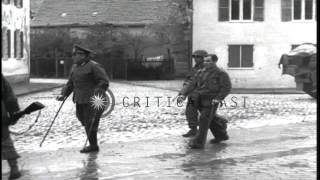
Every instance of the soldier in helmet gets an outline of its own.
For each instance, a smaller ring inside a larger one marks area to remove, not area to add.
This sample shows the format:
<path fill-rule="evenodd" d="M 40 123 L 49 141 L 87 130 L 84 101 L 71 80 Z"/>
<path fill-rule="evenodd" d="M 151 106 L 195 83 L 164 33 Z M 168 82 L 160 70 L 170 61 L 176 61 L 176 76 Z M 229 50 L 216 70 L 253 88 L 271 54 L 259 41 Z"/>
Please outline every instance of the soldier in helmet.
<path fill-rule="evenodd" d="M 99 151 L 97 140 L 97 134 L 100 118 L 104 110 L 104 106 L 99 105 L 99 103 L 95 103 L 94 99 L 95 100 L 102 102 L 106 96 L 105 92 L 109 86 L 109 80 L 107 75 L 105 71 L 100 64 L 90 59 L 90 55 L 93 51 L 75 44 L 73 54 L 74 65 L 73 65 L 69 79 L 67 83 L 63 89 L 60 96 L 57 97 L 57 100 L 61 101 L 65 100 L 73 91 L 73 100 L 76 104 L 76 115 L 79 120 L 84 127 L 89 141 L 90 145 L 86 147 L 79 152 L 83 153 L 95 152 Z"/>
<path fill-rule="evenodd" d="M 9 125 L 12 125 L 16 123 L 17 119 L 14 118 L 14 115 L 19 112 L 20 108 L 16 97 L 9 83 L 4 77 L 5 76 L 1 75 L 1 87 L 2 91 L 1 96 L 1 107 L 2 115 L 1 119 L 2 123 L 1 130 L 2 128 L 1 147 L 1 157 L 3 160 L 7 160 L 10 167 L 10 174 L 9 179 L 14 179 L 18 178 L 22 175 L 21 174 L 18 168 L 18 164 L 17 160 L 20 156 L 18 154 L 15 149 L 14 144 L 10 136 L 9 129 Z"/>
<path fill-rule="evenodd" d="M 216 139 L 211 140 L 211 143 L 218 143 L 225 140 L 229 139 L 226 129 L 227 127 L 227 120 L 222 117 L 215 114 L 211 115 L 210 112 L 215 112 L 218 107 L 212 103 L 219 103 L 230 93 L 231 89 L 231 82 L 229 77 L 227 73 L 223 70 L 217 67 L 216 63 L 219 58 L 213 54 L 204 59 L 204 68 L 197 71 L 193 77 L 190 83 L 184 87 L 179 93 L 179 97 L 178 99 L 179 103 L 192 93 L 196 93 L 199 94 L 198 99 L 197 99 L 200 112 L 199 127 L 199 132 L 196 136 L 193 142 L 190 146 L 192 148 L 204 148 L 206 140 L 208 128 L 209 127 L 215 138 Z"/>
<path fill-rule="evenodd" d="M 190 129 L 186 134 L 183 134 L 183 137 L 190 137 L 195 136 L 197 132 L 198 122 L 198 116 L 197 93 L 191 93 L 188 95 L 188 99 L 186 108 L 185 112 L 188 125 Z M 196 50 L 192 55 L 195 61 L 195 65 L 187 75 L 187 76 L 183 84 L 184 87 L 188 85 L 191 81 L 192 78 L 196 72 L 204 67 L 203 63 L 204 59 L 208 54 L 205 50 Z"/>

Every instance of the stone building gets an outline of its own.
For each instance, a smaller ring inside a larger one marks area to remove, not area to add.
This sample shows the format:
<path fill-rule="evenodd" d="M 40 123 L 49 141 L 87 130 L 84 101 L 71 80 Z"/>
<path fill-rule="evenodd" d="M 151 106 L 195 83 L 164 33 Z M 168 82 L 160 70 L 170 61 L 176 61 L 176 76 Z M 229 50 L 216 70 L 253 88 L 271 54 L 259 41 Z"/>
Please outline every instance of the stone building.
<path fill-rule="evenodd" d="M 29 82 L 29 71 L 30 47 L 29 42 L 30 20 L 30 0 L 2 0 L 2 63 L 2 72 L 7 78 L 11 83 L 23 83 Z"/>
<path fill-rule="evenodd" d="M 31 34 L 39 34 L 51 30 L 62 30 L 70 32 L 70 36 L 84 39 L 88 34 L 92 34 L 92 29 L 101 29 L 101 30 L 113 28 L 113 31 L 118 31 L 125 30 L 134 35 L 144 34 L 147 26 L 162 23 L 170 18 L 170 11 L 173 4 L 183 9 L 187 1 L 185 0 L 122 0 L 80 0 L 76 1 L 64 0 L 59 0 L 55 1 L 49 0 L 36 0 L 31 2 L 32 11 L 31 30 Z M 174 59 L 175 75 L 183 77 L 189 70 L 191 66 L 191 31 L 187 29 L 192 27 L 187 25 L 182 21 L 175 25 L 176 35 L 172 36 L 171 42 L 162 43 L 156 42 L 144 48 L 140 52 L 139 57 L 157 57 L 168 54 L 168 47 L 171 49 L 170 56 Z M 131 58 L 135 56 L 132 51 L 127 51 L 128 57 Z M 150 41 L 155 41 L 152 36 L 149 36 Z"/>
<path fill-rule="evenodd" d="M 218 65 L 225 69 L 231 76 L 233 87 L 238 88 L 295 88 L 294 78 L 287 75 L 281 75 L 281 69 L 278 68 L 278 63 L 282 54 L 289 52 L 293 46 L 303 43 L 317 43 L 316 26 L 316 0 L 193 0 L 193 49 L 205 49 L 212 53 L 216 53 L 219 58 Z"/>

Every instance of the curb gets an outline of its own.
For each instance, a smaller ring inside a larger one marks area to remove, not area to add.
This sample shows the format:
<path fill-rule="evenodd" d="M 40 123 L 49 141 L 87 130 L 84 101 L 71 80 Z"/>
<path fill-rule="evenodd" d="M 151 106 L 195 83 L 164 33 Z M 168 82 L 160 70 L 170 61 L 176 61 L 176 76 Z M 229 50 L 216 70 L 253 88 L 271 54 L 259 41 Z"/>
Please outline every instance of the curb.
<path fill-rule="evenodd" d="M 306 94 L 305 92 L 296 90 L 293 88 L 282 88 L 276 89 L 272 88 L 268 89 L 253 89 L 235 88 L 231 90 L 231 94 Z M 126 81 L 115 81 L 113 82 L 124 84 L 134 85 L 137 86 L 153 88 L 166 90 L 178 92 L 180 91 L 178 89 L 170 88 L 165 88 L 152 85 L 143 84 L 139 84 L 134 82 Z"/>
<path fill-rule="evenodd" d="M 50 87 L 36 89 L 24 92 L 18 93 L 16 93 L 16 96 L 23 96 L 36 93 L 41 92 L 49 91 L 49 90 L 57 88 L 62 87 L 65 85 L 63 84 L 57 84 L 55 85 L 54 85 Z"/>

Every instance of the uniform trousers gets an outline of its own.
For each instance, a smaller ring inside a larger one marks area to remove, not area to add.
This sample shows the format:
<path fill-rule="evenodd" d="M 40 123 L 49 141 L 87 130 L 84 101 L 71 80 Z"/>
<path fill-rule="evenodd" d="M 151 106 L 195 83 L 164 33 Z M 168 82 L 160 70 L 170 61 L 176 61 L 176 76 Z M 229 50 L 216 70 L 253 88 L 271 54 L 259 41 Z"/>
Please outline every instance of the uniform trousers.
<path fill-rule="evenodd" d="M 88 104 L 76 104 L 76 115 L 78 119 L 85 128 L 85 129 L 90 145 L 95 146 L 97 146 L 97 135 L 100 119 L 104 109 L 96 110 L 91 104 L 87 103 Z"/>

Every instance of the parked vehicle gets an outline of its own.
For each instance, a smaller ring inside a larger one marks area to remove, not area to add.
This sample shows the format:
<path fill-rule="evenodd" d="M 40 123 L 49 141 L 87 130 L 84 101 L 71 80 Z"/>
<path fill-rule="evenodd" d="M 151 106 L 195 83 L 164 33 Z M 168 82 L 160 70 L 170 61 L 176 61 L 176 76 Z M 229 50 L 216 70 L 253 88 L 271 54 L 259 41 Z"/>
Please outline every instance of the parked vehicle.
<path fill-rule="evenodd" d="M 282 64 L 282 74 L 287 74 L 295 77 L 295 79 L 297 90 L 301 90 L 305 92 L 314 98 L 318 97 L 317 96 L 317 70 L 316 66 L 317 56 L 317 49 L 316 44 L 307 43 L 303 43 L 290 51 L 289 53 L 283 54 L 278 65 L 280 69 Z"/>

